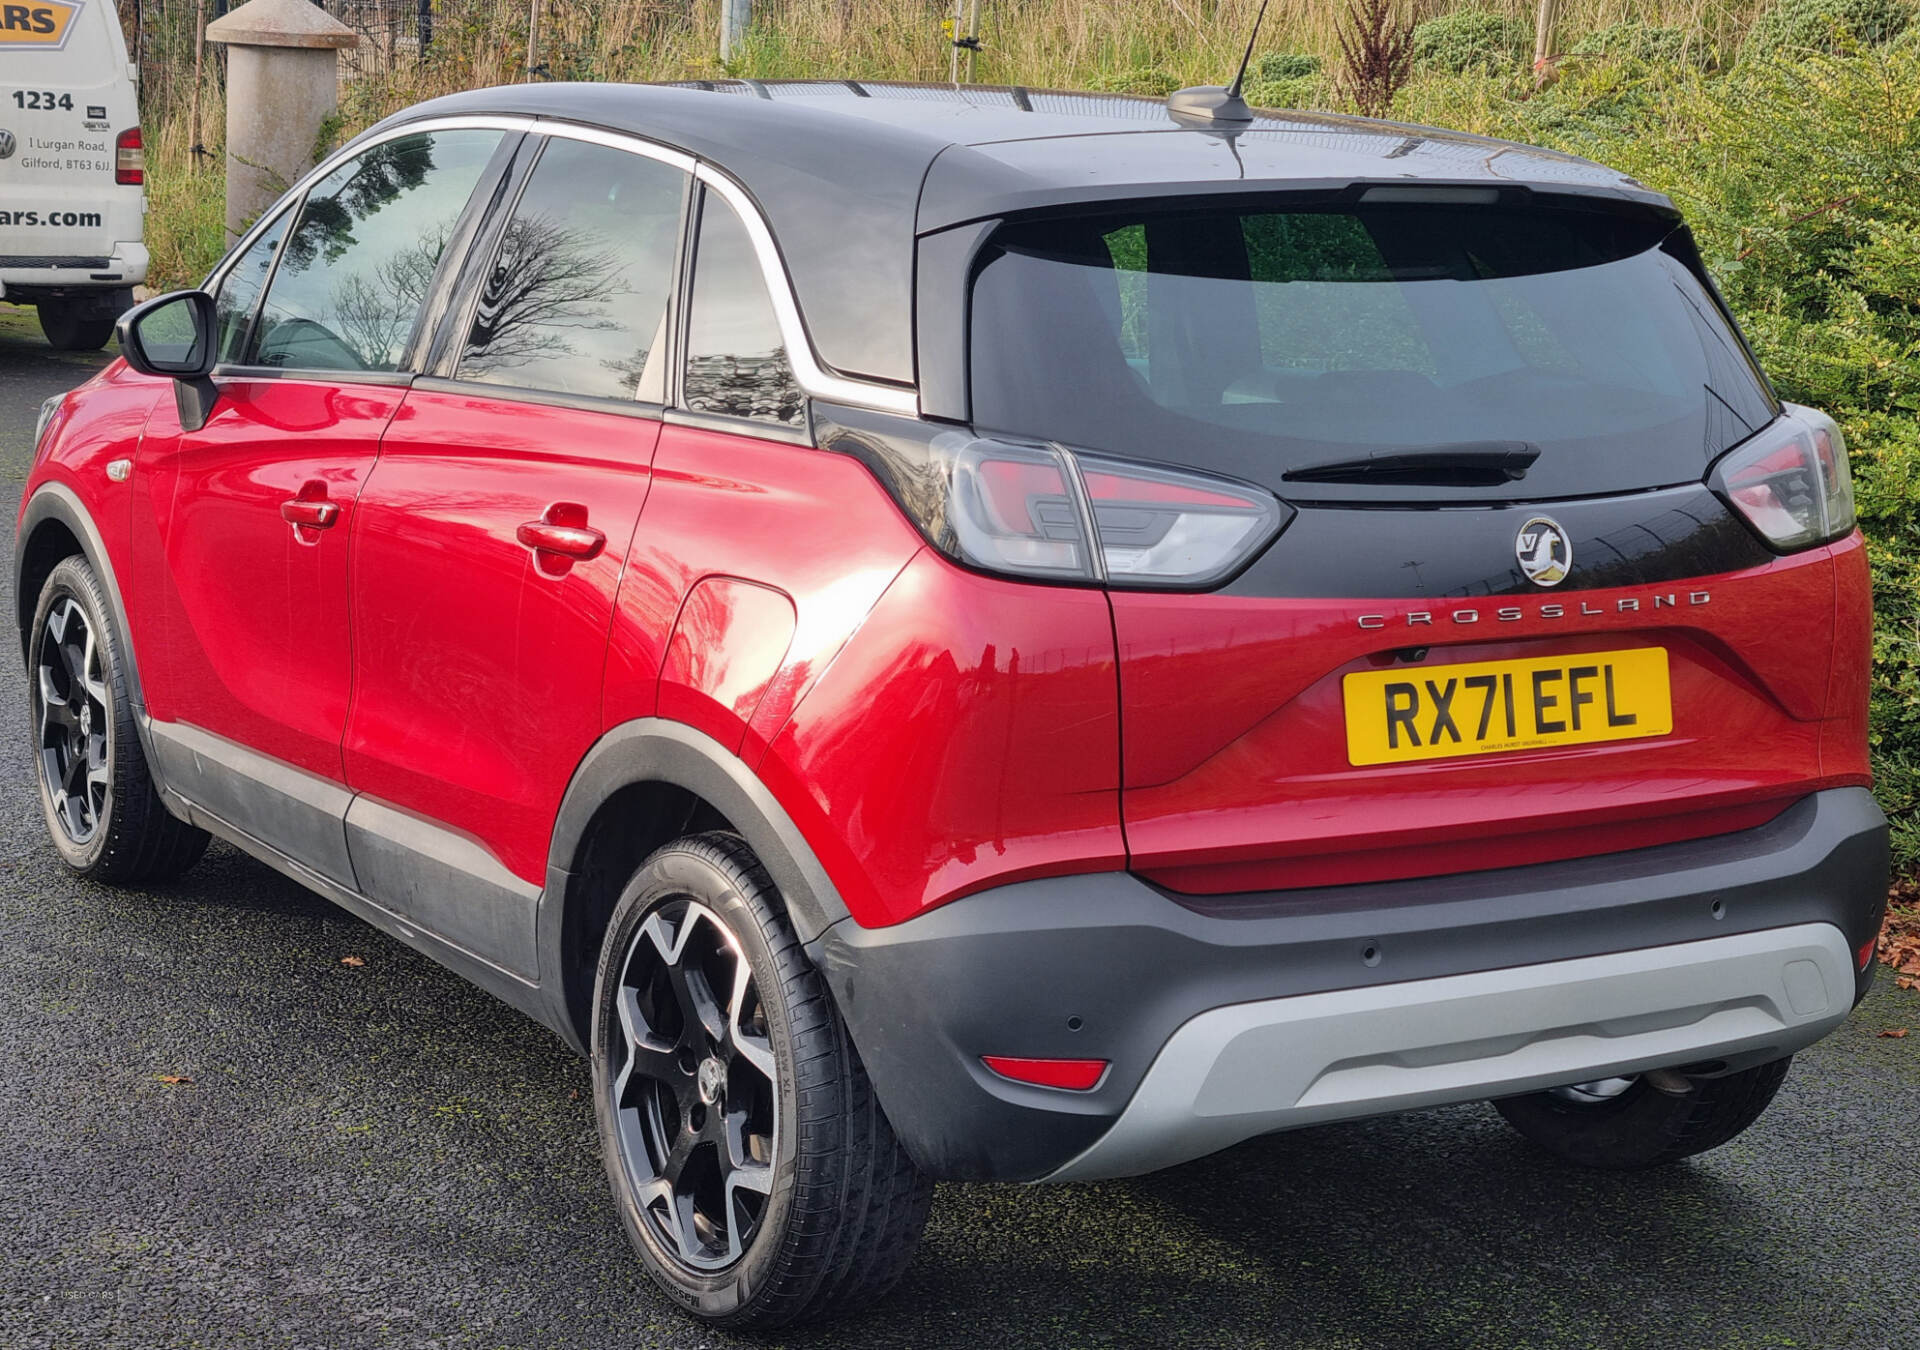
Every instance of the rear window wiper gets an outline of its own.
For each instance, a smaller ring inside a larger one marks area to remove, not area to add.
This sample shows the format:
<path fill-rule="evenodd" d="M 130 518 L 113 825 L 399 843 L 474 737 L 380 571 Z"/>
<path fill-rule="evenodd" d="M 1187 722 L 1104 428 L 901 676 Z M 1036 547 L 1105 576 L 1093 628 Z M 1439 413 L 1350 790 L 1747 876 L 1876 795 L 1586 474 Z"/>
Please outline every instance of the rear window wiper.
<path fill-rule="evenodd" d="M 1540 454 L 1540 447 L 1524 441 L 1481 441 L 1378 451 L 1366 455 L 1298 467 L 1282 474 L 1285 481 L 1435 486 L 1493 486 L 1521 480 Z"/>

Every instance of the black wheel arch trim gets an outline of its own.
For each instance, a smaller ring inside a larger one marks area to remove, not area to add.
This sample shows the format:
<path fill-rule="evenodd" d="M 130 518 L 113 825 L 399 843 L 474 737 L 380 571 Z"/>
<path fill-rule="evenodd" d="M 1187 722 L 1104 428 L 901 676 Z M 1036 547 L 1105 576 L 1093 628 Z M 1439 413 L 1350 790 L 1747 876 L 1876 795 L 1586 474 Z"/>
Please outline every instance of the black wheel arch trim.
<path fill-rule="evenodd" d="M 160 783 L 147 724 L 145 699 L 128 615 L 116 573 L 102 537 L 88 509 L 71 487 L 54 479 L 37 488 L 22 513 L 14 544 L 13 575 L 16 612 L 23 665 L 29 656 L 32 607 L 38 600 L 37 588 L 30 598 L 24 580 L 30 545 L 40 528 L 50 521 L 60 524 L 75 538 L 106 595 L 118 653 L 136 727 L 149 770 Z"/>
<path fill-rule="evenodd" d="M 812 953 L 825 929 L 849 916 L 844 901 L 797 825 L 749 765 L 720 742 L 689 725 L 650 716 L 623 723 L 603 733 L 574 772 L 558 812 L 550 846 L 547 876 L 536 922 L 541 982 L 549 1006 L 544 1021 L 584 1054 L 570 1011 L 575 1004 L 568 981 L 577 977 L 565 962 L 566 916 L 576 878 L 574 868 L 594 817 L 615 792 L 655 782 L 693 793 L 718 811 L 746 841 L 778 888 L 800 941 Z"/>

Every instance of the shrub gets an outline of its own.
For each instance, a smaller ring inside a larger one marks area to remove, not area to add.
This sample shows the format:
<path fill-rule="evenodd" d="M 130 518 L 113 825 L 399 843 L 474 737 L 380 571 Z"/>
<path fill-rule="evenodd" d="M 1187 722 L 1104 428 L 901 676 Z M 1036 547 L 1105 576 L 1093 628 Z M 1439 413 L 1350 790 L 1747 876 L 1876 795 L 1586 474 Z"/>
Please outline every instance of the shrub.
<path fill-rule="evenodd" d="M 1526 60 L 1529 33 L 1519 21 L 1492 11 L 1470 8 L 1455 11 L 1416 26 L 1413 34 L 1414 61 L 1421 67 L 1458 74 L 1474 71 L 1501 73 Z"/>
<path fill-rule="evenodd" d="M 1253 74 L 1259 82 L 1269 83 L 1299 80 L 1319 74 L 1323 67 L 1322 58 L 1314 54 L 1294 52 L 1269 52 L 1260 56 L 1253 66 Z"/>
<path fill-rule="evenodd" d="M 1779 0 L 1756 21 L 1741 49 L 1743 57 L 1789 55 L 1798 51 L 1836 52 L 1851 44 L 1878 45 L 1892 40 L 1908 28 L 1914 15 L 1905 0 Z"/>
<path fill-rule="evenodd" d="M 1088 83 L 1091 89 L 1099 91 L 1141 94 L 1163 97 L 1180 87 L 1180 82 L 1177 77 L 1161 69 L 1140 67 L 1116 72 L 1107 72 L 1096 76 Z"/>
<path fill-rule="evenodd" d="M 1716 54 L 1700 34 L 1690 35 L 1683 29 L 1624 20 L 1588 34 L 1568 49 L 1571 55 L 1651 64 L 1712 66 Z"/>
<path fill-rule="evenodd" d="M 1297 78 L 1249 81 L 1243 92 L 1248 103 L 1255 107 L 1283 109 L 1315 107 L 1326 103 L 1324 83 L 1317 75 Z"/>

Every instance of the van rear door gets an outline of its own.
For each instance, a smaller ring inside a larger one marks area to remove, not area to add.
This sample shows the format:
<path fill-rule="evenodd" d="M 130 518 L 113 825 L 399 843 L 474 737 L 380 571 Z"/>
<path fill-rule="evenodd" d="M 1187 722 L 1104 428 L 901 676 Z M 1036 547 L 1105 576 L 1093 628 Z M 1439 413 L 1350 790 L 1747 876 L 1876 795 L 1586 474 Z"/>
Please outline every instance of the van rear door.
<path fill-rule="evenodd" d="M 0 5 L 0 278 L 21 268 L 72 270 L 74 282 L 85 286 L 122 244 L 142 239 L 143 188 L 116 182 L 117 140 L 140 125 L 135 94 L 116 12 L 108 0 L 28 0 Z M 142 278 L 124 277 L 123 285 Z"/>

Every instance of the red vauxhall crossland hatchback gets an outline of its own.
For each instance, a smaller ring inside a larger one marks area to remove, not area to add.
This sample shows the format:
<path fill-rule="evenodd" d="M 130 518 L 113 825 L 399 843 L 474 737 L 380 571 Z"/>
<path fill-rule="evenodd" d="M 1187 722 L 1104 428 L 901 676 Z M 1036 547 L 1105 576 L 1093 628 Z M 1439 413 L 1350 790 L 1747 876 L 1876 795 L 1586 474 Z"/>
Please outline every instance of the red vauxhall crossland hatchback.
<path fill-rule="evenodd" d="M 45 409 L 20 518 L 15 576 L 40 786 L 54 846 L 77 873 L 123 884 L 175 876 L 218 834 L 530 1013 L 590 1056 L 606 1166 L 629 1236 L 658 1283 L 714 1323 L 764 1327 L 853 1308 L 885 1292 L 911 1259 L 936 1179 L 1064 1180 L 1135 1175 L 1302 1124 L 1485 1098 L 1536 1144 L 1578 1165 L 1642 1168 L 1715 1147 L 1760 1115 L 1797 1051 L 1836 1027 L 1866 989 L 1887 876 L 1886 825 L 1866 788 L 1867 577 L 1842 438 L 1828 418 L 1775 397 L 1667 199 L 1587 161 L 1441 131 L 1306 114 L 1214 121 L 1146 100 L 1008 89 L 738 82 L 697 88 L 546 85 L 455 95 L 390 118 L 327 160 L 262 218 L 200 290 L 154 300 L 122 320 L 122 361 Z"/>

